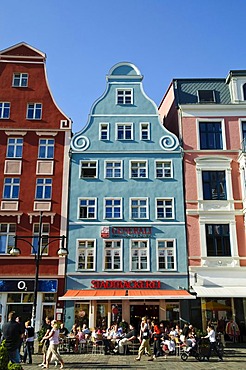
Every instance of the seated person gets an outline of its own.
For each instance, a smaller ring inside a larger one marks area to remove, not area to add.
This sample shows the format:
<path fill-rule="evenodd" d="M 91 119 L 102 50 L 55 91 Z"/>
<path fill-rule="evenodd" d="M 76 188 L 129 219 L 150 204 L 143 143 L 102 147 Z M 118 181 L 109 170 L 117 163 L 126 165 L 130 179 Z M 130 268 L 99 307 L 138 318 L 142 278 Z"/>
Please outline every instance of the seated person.
<path fill-rule="evenodd" d="M 124 354 L 124 346 L 126 346 L 137 340 L 137 336 L 138 334 L 134 324 L 130 324 L 129 329 L 130 327 L 130 331 L 118 342 L 118 347 L 117 345 L 116 350 L 118 349 L 120 354 Z"/>
<path fill-rule="evenodd" d="M 60 323 L 59 333 L 65 336 L 67 336 L 69 334 L 69 330 L 65 327 L 63 322 Z"/>
<path fill-rule="evenodd" d="M 90 335 L 91 335 L 91 331 L 90 330 L 85 323 L 84 323 L 82 327 L 82 332 L 84 333 L 85 337 L 85 339 L 89 339 Z"/>

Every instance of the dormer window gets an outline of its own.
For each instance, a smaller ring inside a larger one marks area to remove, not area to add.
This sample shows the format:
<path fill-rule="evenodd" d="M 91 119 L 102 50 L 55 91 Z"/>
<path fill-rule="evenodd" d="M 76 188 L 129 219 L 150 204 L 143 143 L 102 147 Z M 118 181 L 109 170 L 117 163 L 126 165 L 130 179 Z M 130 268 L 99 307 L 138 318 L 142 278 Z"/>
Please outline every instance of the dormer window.
<path fill-rule="evenodd" d="M 215 101 L 215 97 L 214 90 L 198 90 L 198 99 L 199 103 L 214 103 Z"/>
<path fill-rule="evenodd" d="M 117 96 L 117 104 L 124 105 L 134 104 L 133 103 L 133 90 L 131 89 L 118 89 L 116 90 Z"/>

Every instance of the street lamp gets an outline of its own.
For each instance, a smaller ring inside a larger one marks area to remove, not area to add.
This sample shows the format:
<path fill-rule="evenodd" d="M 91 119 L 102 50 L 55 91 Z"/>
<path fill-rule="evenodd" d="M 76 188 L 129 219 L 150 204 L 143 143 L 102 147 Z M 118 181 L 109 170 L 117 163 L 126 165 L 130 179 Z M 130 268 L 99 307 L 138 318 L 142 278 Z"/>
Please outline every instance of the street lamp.
<path fill-rule="evenodd" d="M 9 252 L 10 256 L 20 256 L 21 252 L 17 245 L 18 240 L 22 240 L 30 245 L 34 254 L 35 262 L 35 270 L 34 293 L 34 297 L 32 311 L 32 315 L 31 322 L 33 327 L 35 328 L 37 302 L 39 274 L 40 259 L 41 260 L 43 253 L 47 247 L 47 246 L 56 241 L 60 240 L 61 242 L 60 248 L 58 249 L 57 253 L 59 257 L 65 257 L 69 254 L 65 246 L 65 242 L 66 236 L 62 235 L 63 236 L 52 236 L 42 235 L 42 211 L 40 214 L 39 225 L 38 242 L 37 249 L 28 239 L 34 240 L 34 235 L 28 236 L 14 236 L 15 244 Z M 48 238 L 48 242 L 43 244 L 43 240 L 47 240 Z"/>

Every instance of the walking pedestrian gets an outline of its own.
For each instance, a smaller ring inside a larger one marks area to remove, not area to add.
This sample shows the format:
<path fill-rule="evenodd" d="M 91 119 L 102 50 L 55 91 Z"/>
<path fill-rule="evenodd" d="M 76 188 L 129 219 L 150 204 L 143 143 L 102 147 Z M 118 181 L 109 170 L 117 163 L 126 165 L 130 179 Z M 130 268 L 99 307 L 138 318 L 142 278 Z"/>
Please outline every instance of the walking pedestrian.
<path fill-rule="evenodd" d="M 216 338 L 214 327 L 210 324 L 209 324 L 207 328 L 207 332 L 208 332 L 207 336 L 202 337 L 203 339 L 208 338 L 210 342 L 209 350 L 207 356 L 207 360 L 209 361 L 211 355 L 212 349 L 218 355 L 219 359 L 219 361 L 223 361 L 223 360 L 222 356 L 217 347 Z"/>
<path fill-rule="evenodd" d="M 142 356 L 146 348 L 146 352 L 150 355 L 150 358 L 147 360 L 149 361 L 153 361 L 152 351 L 151 350 L 149 341 L 150 339 L 150 329 L 147 322 L 147 318 L 143 316 L 140 329 L 140 334 L 141 344 L 138 353 L 138 357 L 137 355 L 136 361 L 140 361 Z"/>
<path fill-rule="evenodd" d="M 48 368 L 51 360 L 53 354 L 61 364 L 60 369 L 63 369 L 64 367 L 64 362 L 61 356 L 58 351 L 59 341 L 59 332 L 58 325 L 56 320 L 52 320 L 51 322 L 51 326 L 52 328 L 48 335 L 43 338 L 42 340 L 49 340 L 49 344 L 48 351 L 46 357 L 46 363 L 44 367 L 44 368 Z"/>

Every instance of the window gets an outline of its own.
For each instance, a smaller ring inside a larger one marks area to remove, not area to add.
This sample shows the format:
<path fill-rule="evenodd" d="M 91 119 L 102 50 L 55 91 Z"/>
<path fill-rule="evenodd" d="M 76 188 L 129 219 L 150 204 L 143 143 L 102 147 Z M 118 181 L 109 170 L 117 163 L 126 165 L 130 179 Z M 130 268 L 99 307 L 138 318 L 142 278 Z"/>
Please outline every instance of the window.
<path fill-rule="evenodd" d="M 15 87 L 27 87 L 28 85 L 28 74 L 26 73 L 14 73 L 13 78 L 12 86 Z"/>
<path fill-rule="evenodd" d="M 5 178 L 4 183 L 4 185 L 3 198 L 8 199 L 17 199 L 19 198 L 20 180 L 19 178 Z"/>
<path fill-rule="evenodd" d="M 16 233 L 16 225 L 14 224 L 8 224 L 2 223 L 4 224 L 0 224 L 0 254 L 5 254 L 9 253 L 12 248 L 13 248 L 15 244 L 15 240 L 14 237 Z"/>
<path fill-rule="evenodd" d="M 172 162 L 170 161 L 156 161 L 156 178 L 171 178 L 173 176 L 172 171 Z"/>
<path fill-rule="evenodd" d="M 108 178 L 122 178 L 122 161 L 106 161 L 105 164 L 105 177 Z"/>
<path fill-rule="evenodd" d="M 158 261 L 158 270 L 175 270 L 176 268 L 176 260 L 175 245 L 174 240 L 157 240 Z"/>
<path fill-rule="evenodd" d="M 133 90 L 131 89 L 118 89 L 116 90 L 117 94 L 117 104 L 125 105 L 129 104 L 133 104 Z"/>
<path fill-rule="evenodd" d="M 122 243 L 121 240 L 104 240 L 104 269 L 107 270 L 113 270 L 117 271 L 122 270 L 121 262 L 122 260 L 122 246 L 121 248 Z"/>
<path fill-rule="evenodd" d="M 54 139 L 40 139 L 39 141 L 38 158 L 43 159 L 53 159 L 54 157 Z"/>
<path fill-rule="evenodd" d="M 127 124 L 124 124 L 120 123 L 116 125 L 117 133 L 116 138 L 117 136 L 117 140 L 132 140 L 133 138 L 133 132 L 132 125 L 131 123 Z"/>
<path fill-rule="evenodd" d="M 109 124 L 107 123 L 100 123 L 99 130 L 100 130 L 99 135 L 100 140 L 109 140 Z"/>
<path fill-rule="evenodd" d="M 36 181 L 36 199 L 51 199 L 52 185 L 52 179 L 46 178 L 38 178 Z"/>
<path fill-rule="evenodd" d="M 95 219 L 96 217 L 96 199 L 94 198 L 89 198 L 87 199 L 80 199 L 79 204 L 79 218 L 86 219 Z"/>
<path fill-rule="evenodd" d="M 140 140 L 150 140 L 150 127 L 149 123 L 140 123 Z"/>
<path fill-rule="evenodd" d="M 174 214 L 173 207 L 173 199 L 157 199 L 156 202 L 157 215 L 157 219 L 163 219 L 170 218 L 174 218 L 173 212 Z"/>
<path fill-rule="evenodd" d="M 147 161 L 130 161 L 131 169 L 130 168 L 131 178 L 147 178 Z"/>
<path fill-rule="evenodd" d="M 198 90 L 198 95 L 199 103 L 211 103 L 215 102 L 215 97 L 214 90 Z"/>
<path fill-rule="evenodd" d="M 8 119 L 10 116 L 10 103 L 6 102 L 0 102 L 0 119 Z"/>
<path fill-rule="evenodd" d="M 95 161 L 81 161 L 81 178 L 97 178 L 97 162 Z"/>
<path fill-rule="evenodd" d="M 219 256 L 223 257 L 224 256 L 231 256 L 229 225 L 227 224 L 207 224 L 206 227 L 206 234 L 207 252 L 207 256 L 212 257 Z"/>
<path fill-rule="evenodd" d="M 78 270 L 95 270 L 95 241 L 93 240 L 79 240 L 78 243 Z"/>
<path fill-rule="evenodd" d="M 7 150 L 7 157 L 10 158 L 22 158 L 23 143 L 23 139 L 21 138 L 10 138 L 8 139 Z"/>
<path fill-rule="evenodd" d="M 149 241 L 147 240 L 132 240 L 130 241 L 131 245 L 131 270 L 134 271 L 141 271 L 145 270 L 145 271 L 149 270 L 148 249 L 148 245 Z"/>
<path fill-rule="evenodd" d="M 246 82 L 243 86 L 243 100 L 246 100 Z"/>
<path fill-rule="evenodd" d="M 200 143 L 200 149 L 211 149 L 209 150 L 216 149 L 223 149 L 222 132 L 221 122 L 201 122 L 199 123 Z"/>
<path fill-rule="evenodd" d="M 41 232 L 40 249 L 40 253 L 47 254 L 48 254 L 48 247 L 49 239 L 50 225 L 46 223 L 43 223 L 41 226 Z M 32 242 L 33 248 L 31 252 L 31 253 L 36 254 L 37 254 L 38 250 L 39 232 L 40 230 L 40 224 L 36 223 L 38 224 L 33 224 L 33 240 Z"/>
<path fill-rule="evenodd" d="M 242 149 L 245 154 L 246 150 L 246 121 L 242 121 L 242 139 L 243 137 L 242 145 Z"/>
<path fill-rule="evenodd" d="M 147 219 L 148 217 L 148 199 L 146 198 L 140 198 L 136 199 L 132 198 L 130 199 L 131 219 Z"/>
<path fill-rule="evenodd" d="M 227 199 L 226 192 L 226 186 L 225 171 L 202 171 L 203 189 L 203 199 L 206 200 L 225 200 Z"/>
<path fill-rule="evenodd" d="M 27 106 L 27 119 L 33 120 L 37 120 L 41 119 L 42 115 L 42 104 L 40 103 L 29 103 Z"/>
<path fill-rule="evenodd" d="M 122 212 L 121 199 L 119 198 L 109 199 L 111 198 L 106 198 L 105 201 L 105 217 L 103 218 L 116 219 L 121 219 L 122 217 Z"/>

